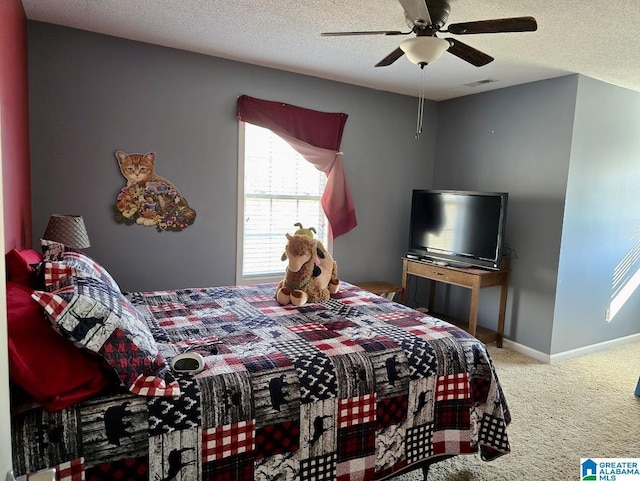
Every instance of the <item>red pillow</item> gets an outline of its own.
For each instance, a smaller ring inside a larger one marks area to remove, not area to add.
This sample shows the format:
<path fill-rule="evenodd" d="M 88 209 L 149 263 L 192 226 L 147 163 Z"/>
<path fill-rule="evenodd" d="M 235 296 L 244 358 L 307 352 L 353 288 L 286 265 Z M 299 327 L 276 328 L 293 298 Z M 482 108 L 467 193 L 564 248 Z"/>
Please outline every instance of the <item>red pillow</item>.
<path fill-rule="evenodd" d="M 31 297 L 32 289 L 16 283 L 7 282 L 7 293 L 8 341 L 10 378 L 48 411 L 56 411 L 85 400 L 101 392 L 111 383 L 111 379 L 103 370 L 97 357 L 79 349 L 54 331 L 38 304 Z"/>
<path fill-rule="evenodd" d="M 42 260 L 42 255 L 38 252 L 32 249 L 25 249 L 21 250 L 11 249 L 5 256 L 7 275 L 8 281 L 19 283 L 23 285 L 36 288 L 37 282 L 36 272 L 33 265 L 40 263 Z"/>

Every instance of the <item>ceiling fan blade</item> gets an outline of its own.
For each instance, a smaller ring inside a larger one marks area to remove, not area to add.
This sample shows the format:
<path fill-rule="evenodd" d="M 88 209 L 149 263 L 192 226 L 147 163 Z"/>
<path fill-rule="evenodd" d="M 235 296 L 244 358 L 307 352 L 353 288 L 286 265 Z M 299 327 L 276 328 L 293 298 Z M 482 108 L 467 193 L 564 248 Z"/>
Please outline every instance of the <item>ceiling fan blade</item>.
<path fill-rule="evenodd" d="M 321 33 L 321 36 L 346 36 L 367 35 L 390 35 L 388 36 L 397 35 L 405 35 L 412 32 L 390 31 L 355 31 L 351 32 L 327 32 Z"/>
<path fill-rule="evenodd" d="M 470 46 L 452 38 L 447 38 L 447 40 L 451 45 L 447 51 L 465 61 L 477 67 L 483 66 L 493 61 L 494 58 Z"/>
<path fill-rule="evenodd" d="M 450 33 L 459 35 L 470 34 L 492 33 L 537 31 L 537 23 L 534 17 L 528 16 L 523 17 L 519 17 L 499 19 L 479 21 L 453 24 L 449 25 L 447 31 Z"/>
<path fill-rule="evenodd" d="M 404 51 L 400 48 L 398 47 L 386 57 L 375 65 L 375 67 L 379 67 L 388 66 L 395 62 L 397 60 L 404 55 Z"/>
<path fill-rule="evenodd" d="M 426 5 L 426 0 L 399 0 L 399 2 L 405 11 L 407 18 L 414 24 L 423 24 L 427 26 L 432 24 L 430 15 Z"/>

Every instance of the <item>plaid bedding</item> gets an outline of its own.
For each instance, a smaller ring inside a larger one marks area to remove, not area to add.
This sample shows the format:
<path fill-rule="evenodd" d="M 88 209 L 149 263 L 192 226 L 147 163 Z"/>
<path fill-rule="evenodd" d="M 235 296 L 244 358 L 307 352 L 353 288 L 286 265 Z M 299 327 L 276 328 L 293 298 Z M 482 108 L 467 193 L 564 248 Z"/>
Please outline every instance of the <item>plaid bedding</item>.
<path fill-rule="evenodd" d="M 123 393 L 103 396 L 55 413 L 32 409 L 12 417 L 14 471 L 18 476 L 56 466 L 59 480 L 150 480 L 154 481 L 235 480 L 373 480 L 389 476 L 416 463 L 444 455 L 479 453 L 482 459 L 491 460 L 511 451 L 506 430 L 511 418 L 491 360 L 484 345 L 459 328 L 342 282 L 340 291 L 327 302 L 299 307 L 278 305 L 274 298 L 275 284 L 129 293 L 127 297 L 145 318 L 166 360 L 188 349 L 204 355 L 206 370 L 195 375 L 176 375 L 182 395 L 175 398 L 146 397 Z"/>

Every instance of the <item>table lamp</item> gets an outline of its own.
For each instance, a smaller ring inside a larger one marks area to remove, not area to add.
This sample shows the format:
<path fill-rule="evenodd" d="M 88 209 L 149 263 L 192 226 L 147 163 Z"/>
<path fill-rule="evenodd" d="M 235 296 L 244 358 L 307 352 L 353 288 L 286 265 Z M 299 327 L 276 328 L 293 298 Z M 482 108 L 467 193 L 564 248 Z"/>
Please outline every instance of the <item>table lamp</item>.
<path fill-rule="evenodd" d="M 89 239 L 82 216 L 78 215 L 65 215 L 53 214 L 50 218 L 42 239 L 58 242 L 77 249 L 84 249 L 90 247 Z"/>

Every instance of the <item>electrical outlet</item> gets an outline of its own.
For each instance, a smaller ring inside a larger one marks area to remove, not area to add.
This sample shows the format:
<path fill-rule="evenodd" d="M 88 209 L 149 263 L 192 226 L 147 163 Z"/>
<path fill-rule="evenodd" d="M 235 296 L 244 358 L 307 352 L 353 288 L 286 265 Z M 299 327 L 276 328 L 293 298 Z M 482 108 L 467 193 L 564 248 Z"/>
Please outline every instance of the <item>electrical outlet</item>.
<path fill-rule="evenodd" d="M 611 311 L 608 307 L 605 312 L 605 322 L 610 322 L 611 320 Z"/>

